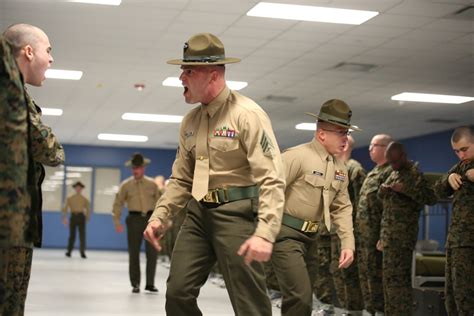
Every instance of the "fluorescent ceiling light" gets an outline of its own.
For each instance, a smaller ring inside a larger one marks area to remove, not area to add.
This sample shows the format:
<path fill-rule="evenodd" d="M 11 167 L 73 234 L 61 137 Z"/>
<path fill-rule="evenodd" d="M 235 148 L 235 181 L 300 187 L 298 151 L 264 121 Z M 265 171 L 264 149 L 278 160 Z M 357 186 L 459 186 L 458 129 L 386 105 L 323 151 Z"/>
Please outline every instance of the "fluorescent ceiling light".
<path fill-rule="evenodd" d="M 102 133 L 97 136 L 99 140 L 119 141 L 130 142 L 147 142 L 149 137 L 141 135 L 136 135 L 116 134 L 112 134 Z"/>
<path fill-rule="evenodd" d="M 178 77 L 167 77 L 162 83 L 163 86 L 178 87 L 183 87 L 181 80 L 180 81 Z M 232 90 L 240 90 L 248 86 L 248 82 L 238 81 L 233 81 L 227 80 L 226 83 L 228 87 Z"/>
<path fill-rule="evenodd" d="M 61 116 L 63 114 L 63 110 L 58 108 L 41 108 L 42 115 L 49 116 Z"/>
<path fill-rule="evenodd" d="M 81 3 L 93 4 L 108 5 L 112 5 L 117 6 L 121 4 L 121 0 L 68 0 L 68 2 Z"/>
<path fill-rule="evenodd" d="M 46 78 L 55 79 L 77 80 L 80 80 L 84 72 L 80 71 L 68 70 L 52 69 L 48 69 L 45 74 Z"/>
<path fill-rule="evenodd" d="M 315 131 L 316 129 L 316 123 L 300 123 L 296 125 L 295 128 L 299 130 L 308 130 Z"/>
<path fill-rule="evenodd" d="M 391 97 L 392 100 L 403 101 L 423 102 L 436 103 L 440 103 L 459 104 L 472 101 L 474 100 L 474 97 L 462 96 L 449 95 L 431 94 L 420 93 L 408 92 L 404 92 L 399 94 L 398 94 Z"/>
<path fill-rule="evenodd" d="M 183 116 L 173 115 L 148 114 L 142 113 L 125 113 L 121 116 L 123 120 L 145 121 L 154 122 L 176 123 L 178 123 L 182 122 Z"/>
<path fill-rule="evenodd" d="M 276 3 L 260 2 L 246 13 L 249 16 L 274 18 L 303 21 L 318 22 L 334 23 L 359 25 L 374 17 L 380 13 L 373 11 L 342 9 L 323 7 L 286 4 Z"/>

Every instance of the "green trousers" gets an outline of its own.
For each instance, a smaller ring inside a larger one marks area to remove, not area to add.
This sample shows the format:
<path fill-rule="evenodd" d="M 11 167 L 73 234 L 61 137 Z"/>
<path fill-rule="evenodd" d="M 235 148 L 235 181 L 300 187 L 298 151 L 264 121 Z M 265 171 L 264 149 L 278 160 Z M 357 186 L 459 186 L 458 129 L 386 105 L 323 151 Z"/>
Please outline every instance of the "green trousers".
<path fill-rule="evenodd" d="M 317 260 L 316 269 L 316 276 L 315 281 L 313 284 L 313 289 L 317 298 L 324 304 L 334 305 L 335 301 L 335 288 L 331 272 L 331 239 L 330 235 L 322 234 L 318 234 L 316 238 L 316 256 Z"/>
<path fill-rule="evenodd" d="M 140 285 L 141 274 L 140 271 L 140 251 L 143 238 L 143 233 L 146 228 L 148 220 L 152 212 L 148 212 L 147 216 L 143 216 L 138 212 L 130 212 L 126 219 L 129 259 L 129 276 L 132 287 Z M 154 247 L 147 241 L 145 241 L 146 263 L 146 286 L 154 286 L 156 268 L 158 253 Z"/>
<path fill-rule="evenodd" d="M 376 241 L 369 242 L 361 240 L 361 245 L 357 250 L 358 260 L 359 278 L 361 286 L 362 294 L 364 301 L 364 307 L 368 312 L 373 314 L 377 311 L 383 312 L 384 310 L 383 278 L 382 265 L 383 257 L 382 252 L 376 250 Z"/>
<path fill-rule="evenodd" d="M 310 316 L 312 312 L 312 287 L 316 274 L 316 256 L 315 245 L 316 233 L 304 233 L 295 229 L 282 225 L 280 232 L 275 243 L 271 261 L 283 296 L 282 301 L 281 314 L 287 316 Z"/>
<path fill-rule="evenodd" d="M 362 311 L 364 308 L 362 294 L 360 286 L 358 271 L 358 258 L 356 254 L 354 254 L 354 260 L 348 268 L 344 269 L 340 269 L 338 268 L 341 249 L 341 244 L 338 235 L 331 235 L 331 272 L 333 277 L 338 304 L 340 304 L 335 306 L 341 307 L 350 311 Z M 358 240 L 356 236 L 356 249 L 359 248 Z"/>
<path fill-rule="evenodd" d="M 256 226 L 256 216 L 257 200 L 249 199 L 232 202 L 221 205 L 213 204 L 204 205 L 192 199 L 187 205 L 187 215 L 176 240 L 171 261 L 170 273 L 167 281 L 166 304 L 166 313 L 170 316 L 191 316 L 202 315 L 197 303 L 197 299 L 200 289 L 204 285 L 211 270 L 216 261 L 223 276 L 235 315 L 246 316 L 271 316 L 271 306 L 270 301 L 266 293 L 264 268 L 262 263 L 253 262 L 250 266 L 245 265 L 243 258 L 237 255 L 238 248 L 254 233 Z"/>
<path fill-rule="evenodd" d="M 383 283 L 385 306 L 385 316 L 408 316 L 412 315 L 412 307 L 413 303 L 411 277 L 412 263 L 413 247 L 384 247 L 383 254 Z"/>
<path fill-rule="evenodd" d="M 81 255 L 85 253 L 86 243 L 86 216 L 82 213 L 73 213 L 70 217 L 69 225 L 70 231 L 68 242 L 67 252 L 70 253 L 74 246 L 76 234 L 76 230 L 80 231 L 79 232 L 80 248 Z"/>
<path fill-rule="evenodd" d="M 20 316 L 24 315 L 24 310 L 28 286 L 30 278 L 32 261 L 33 249 L 28 247 L 13 247 L 9 248 L 0 248 L 0 315 L 9 316 Z"/>
<path fill-rule="evenodd" d="M 447 248 L 446 274 L 446 281 L 445 285 L 446 297 L 445 303 L 447 312 L 451 316 L 457 315 L 462 316 L 470 316 L 474 315 L 474 247 L 459 247 L 457 248 Z"/>

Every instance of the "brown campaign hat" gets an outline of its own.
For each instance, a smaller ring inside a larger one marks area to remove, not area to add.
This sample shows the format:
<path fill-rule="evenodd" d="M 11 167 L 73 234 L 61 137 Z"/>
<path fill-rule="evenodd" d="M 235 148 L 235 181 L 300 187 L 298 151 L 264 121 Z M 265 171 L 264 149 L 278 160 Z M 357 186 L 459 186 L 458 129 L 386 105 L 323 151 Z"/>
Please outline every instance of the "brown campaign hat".
<path fill-rule="evenodd" d="M 321 106 L 320 111 L 318 115 L 311 113 L 305 111 L 305 114 L 316 117 L 319 120 L 323 121 L 357 131 L 361 131 L 362 130 L 358 127 L 350 124 L 351 117 L 352 115 L 352 111 L 348 105 L 344 101 L 336 99 L 332 99 L 327 101 Z"/>
<path fill-rule="evenodd" d="M 146 158 L 145 158 L 139 153 L 134 153 L 131 157 L 131 159 L 130 159 L 125 162 L 125 166 L 130 167 L 137 167 L 144 166 L 148 165 L 151 161 L 150 159 Z"/>
<path fill-rule="evenodd" d="M 76 182 L 71 186 L 74 188 L 78 186 L 82 187 L 83 189 L 85 186 L 82 182 L 78 181 Z"/>
<path fill-rule="evenodd" d="M 225 51 L 223 43 L 214 35 L 209 33 L 200 33 L 193 36 L 184 44 L 183 53 L 183 59 L 175 59 L 167 61 L 168 64 L 179 65 L 222 65 L 224 64 L 240 62 L 239 58 L 225 58 Z"/>

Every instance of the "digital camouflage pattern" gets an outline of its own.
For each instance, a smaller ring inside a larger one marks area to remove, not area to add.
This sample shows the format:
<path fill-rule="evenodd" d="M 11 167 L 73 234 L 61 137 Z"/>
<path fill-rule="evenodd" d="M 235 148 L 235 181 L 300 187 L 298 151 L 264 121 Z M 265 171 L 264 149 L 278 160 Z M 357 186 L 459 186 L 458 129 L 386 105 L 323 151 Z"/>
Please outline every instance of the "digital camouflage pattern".
<path fill-rule="evenodd" d="M 346 269 L 340 270 L 343 280 L 344 288 L 342 291 L 336 284 L 336 289 L 337 295 L 340 302 L 344 308 L 350 311 L 358 311 L 364 309 L 363 301 L 358 271 L 358 256 L 354 253 L 354 262 Z M 357 250 L 360 246 L 360 237 L 357 232 L 356 225 L 357 206 L 358 206 L 360 191 L 367 174 L 365 170 L 359 162 L 353 159 L 349 159 L 346 163 L 348 172 L 349 182 L 348 190 L 353 209 L 354 236 Z M 339 281 L 334 281 L 337 284 Z"/>
<path fill-rule="evenodd" d="M 452 215 L 448 233 L 446 248 L 467 247 L 474 247 L 474 183 L 468 180 L 466 176 L 466 171 L 474 168 L 474 160 L 456 163 L 447 174 L 440 179 L 435 184 L 435 190 L 439 198 L 445 198 L 453 196 L 452 207 Z M 448 177 L 452 172 L 461 175 L 463 183 L 459 190 L 455 191 L 452 189 L 448 182 Z"/>
<path fill-rule="evenodd" d="M 14 247 L 10 248 L 0 248 L 0 257 L 4 259 L 0 261 L 0 283 L 5 285 L 3 294 L 4 294 L 3 302 L 0 302 L 0 315 L 9 316 L 20 316 L 24 315 L 24 311 L 29 279 L 30 279 L 33 250 L 31 247 Z"/>
<path fill-rule="evenodd" d="M 406 168 L 399 170 L 393 170 L 384 183 L 385 185 L 402 184 L 402 192 L 396 192 L 390 189 L 384 190 L 379 188 L 378 195 L 383 205 L 383 212 L 381 224 L 381 239 L 383 246 L 383 282 L 385 305 L 385 315 L 412 315 L 412 294 L 411 277 L 412 255 L 417 240 L 419 223 L 419 215 L 423 205 L 433 205 L 437 199 L 433 190 L 429 186 L 427 181 L 419 170 L 416 164 L 410 162 Z"/>
<path fill-rule="evenodd" d="M 466 176 L 466 171 L 474 168 L 474 160 L 470 161 L 462 161 L 456 164 L 448 173 L 435 183 L 435 191 L 440 198 L 446 198 L 452 195 L 453 197 L 451 218 L 446 245 L 447 251 L 446 276 L 445 291 L 446 289 L 446 308 L 449 315 L 474 315 L 474 267 L 473 261 L 474 253 L 474 183 L 468 180 Z M 460 174 L 463 182 L 461 187 L 455 192 L 448 183 L 448 176 L 452 173 Z"/>
<path fill-rule="evenodd" d="M 64 163 L 65 157 L 64 149 L 56 137 L 52 132 L 51 128 L 43 123 L 41 119 L 41 110 L 31 98 L 25 88 L 25 96 L 28 106 L 30 122 L 30 127 L 31 151 L 33 158 L 34 169 L 36 181 L 35 189 L 38 191 L 38 198 L 32 201 L 32 212 L 31 221 L 34 225 L 30 225 L 31 229 L 29 229 L 28 233 L 35 246 L 40 247 L 42 242 L 42 200 L 41 187 L 45 174 L 44 165 L 50 166 L 54 167 Z"/>
<path fill-rule="evenodd" d="M 470 316 L 474 315 L 474 266 L 473 262 L 474 254 L 474 247 L 456 247 L 456 248 L 447 248 L 446 277 L 445 292 L 445 305 L 449 316 Z"/>
<path fill-rule="evenodd" d="M 22 78 L 8 43 L 2 36 L 0 40 L 0 137 L 0 248 L 22 245 L 25 243 L 24 236 L 28 221 L 28 209 L 30 205 L 30 199 L 27 189 L 27 180 L 28 162 L 27 139 L 28 126 L 27 119 L 28 113 L 24 96 Z"/>
<path fill-rule="evenodd" d="M 382 202 L 383 208 L 383 213 L 381 223 L 381 232 L 380 237 L 384 247 L 402 247 L 414 249 L 418 234 L 418 224 L 420 211 L 424 205 L 433 205 L 438 200 L 432 188 L 430 188 L 427 181 L 416 164 L 410 162 L 409 167 L 403 169 L 398 171 L 393 170 L 383 184 L 390 185 L 400 182 L 403 186 L 401 192 L 396 192 L 392 190 L 385 190 L 379 189 L 378 196 Z"/>
<path fill-rule="evenodd" d="M 315 247 L 317 253 L 316 274 L 315 280 L 313 286 L 313 291 L 315 295 L 322 303 L 327 304 L 333 305 L 333 301 L 334 285 L 331 273 L 331 237 L 325 225 L 321 225 L 319 229 L 318 234 L 316 238 L 316 243 L 317 247 Z"/>
<path fill-rule="evenodd" d="M 359 240 L 360 247 L 357 249 L 359 276 L 365 309 L 373 314 L 376 311 L 383 311 L 384 305 L 382 278 L 382 254 L 376 250 L 376 244 L 380 236 L 380 226 L 383 210 L 382 203 L 377 196 L 378 189 L 390 174 L 392 169 L 388 163 L 383 165 L 374 167 L 367 175 L 361 187 L 357 209 L 355 230 Z"/>

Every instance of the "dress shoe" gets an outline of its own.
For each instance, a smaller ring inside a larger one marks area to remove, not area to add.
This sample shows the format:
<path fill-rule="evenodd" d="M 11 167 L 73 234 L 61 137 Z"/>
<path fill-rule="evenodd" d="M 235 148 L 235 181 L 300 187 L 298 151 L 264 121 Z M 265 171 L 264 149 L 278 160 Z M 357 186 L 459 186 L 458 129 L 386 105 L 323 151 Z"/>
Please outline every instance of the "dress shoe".
<path fill-rule="evenodd" d="M 87 257 L 85 253 L 81 253 L 81 258 L 86 259 Z"/>
<path fill-rule="evenodd" d="M 132 289 L 132 293 L 139 293 L 140 291 L 139 287 L 137 286 L 133 286 Z"/>
<path fill-rule="evenodd" d="M 147 285 L 145 288 L 146 291 L 153 292 L 158 292 L 158 290 L 155 286 L 151 285 Z"/>
<path fill-rule="evenodd" d="M 65 254 L 67 257 L 71 257 L 71 253 L 70 252 L 66 252 Z"/>

